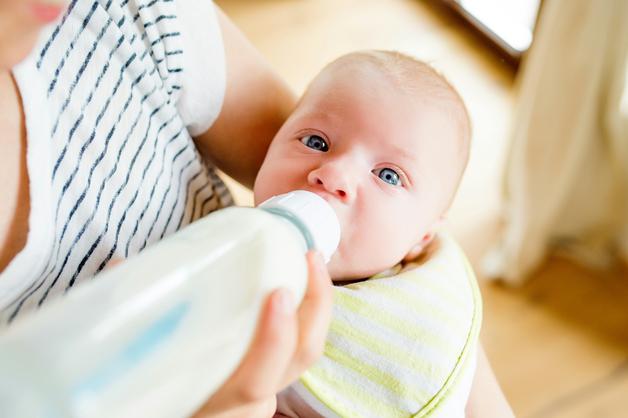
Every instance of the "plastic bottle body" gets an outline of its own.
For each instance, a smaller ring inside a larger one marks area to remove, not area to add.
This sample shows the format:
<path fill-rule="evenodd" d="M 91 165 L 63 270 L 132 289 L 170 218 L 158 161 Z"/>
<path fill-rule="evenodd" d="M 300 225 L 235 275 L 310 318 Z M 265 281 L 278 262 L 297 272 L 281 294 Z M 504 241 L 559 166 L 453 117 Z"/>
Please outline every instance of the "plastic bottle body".
<path fill-rule="evenodd" d="M 0 369 L 7 380 L 0 377 L 0 391 L 11 390 L 35 397 L 31 400 L 46 405 L 46 417 L 93 418 L 179 417 L 191 413 L 228 378 L 246 352 L 256 326 L 262 303 L 271 290 L 280 287 L 290 288 L 298 302 L 302 299 L 307 283 L 306 243 L 300 231 L 291 222 L 258 209 L 246 208 L 228 208 L 198 221 L 73 291 L 61 299 L 43 307 L 41 313 L 17 322 L 0 338 Z M 9 389 L 7 379 L 27 386 Z"/>

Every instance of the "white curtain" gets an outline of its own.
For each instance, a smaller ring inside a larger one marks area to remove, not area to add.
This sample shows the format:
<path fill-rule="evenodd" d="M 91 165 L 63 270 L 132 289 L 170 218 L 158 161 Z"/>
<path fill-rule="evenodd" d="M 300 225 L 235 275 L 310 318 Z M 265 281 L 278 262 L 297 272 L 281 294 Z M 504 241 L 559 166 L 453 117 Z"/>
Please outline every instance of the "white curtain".
<path fill-rule="evenodd" d="M 549 251 L 556 249 L 577 261 L 593 267 L 607 267 L 621 257 L 628 261 L 628 95 L 626 88 L 628 37 L 628 0 L 545 0 L 532 47 L 523 64 L 518 82 L 519 96 L 513 126 L 510 151 L 505 174 L 504 207 L 504 225 L 498 244 L 486 258 L 485 273 L 514 284 L 520 283 L 540 265 Z"/>

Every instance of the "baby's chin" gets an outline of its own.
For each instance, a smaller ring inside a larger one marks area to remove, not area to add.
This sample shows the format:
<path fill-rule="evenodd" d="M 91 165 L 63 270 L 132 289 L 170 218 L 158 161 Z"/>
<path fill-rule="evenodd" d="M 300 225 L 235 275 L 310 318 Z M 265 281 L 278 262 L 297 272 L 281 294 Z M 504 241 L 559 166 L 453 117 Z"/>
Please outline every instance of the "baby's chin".
<path fill-rule="evenodd" d="M 352 265 L 352 263 L 343 259 L 337 252 L 331 259 L 327 266 L 328 271 L 331 278 L 334 282 L 350 282 L 368 278 L 385 270 L 389 267 L 368 266 L 364 263 L 360 263 L 360 265 Z"/>

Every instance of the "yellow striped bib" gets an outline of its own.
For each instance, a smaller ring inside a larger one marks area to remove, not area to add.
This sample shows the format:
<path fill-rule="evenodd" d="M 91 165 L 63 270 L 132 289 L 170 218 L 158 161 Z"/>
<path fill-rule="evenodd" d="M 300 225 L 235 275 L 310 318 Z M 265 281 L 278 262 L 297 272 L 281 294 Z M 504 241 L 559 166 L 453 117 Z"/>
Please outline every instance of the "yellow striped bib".
<path fill-rule="evenodd" d="M 325 417 L 393 418 L 410 417 L 464 417 L 464 411 L 475 367 L 476 348 L 481 321 L 481 299 L 474 274 L 463 252 L 451 238 L 444 235 L 439 237 L 439 247 L 427 262 L 420 265 L 406 266 L 403 271 L 390 277 L 376 276 L 366 281 L 336 288 L 333 317 L 323 357 L 305 373 L 293 388 L 311 407 Z"/>

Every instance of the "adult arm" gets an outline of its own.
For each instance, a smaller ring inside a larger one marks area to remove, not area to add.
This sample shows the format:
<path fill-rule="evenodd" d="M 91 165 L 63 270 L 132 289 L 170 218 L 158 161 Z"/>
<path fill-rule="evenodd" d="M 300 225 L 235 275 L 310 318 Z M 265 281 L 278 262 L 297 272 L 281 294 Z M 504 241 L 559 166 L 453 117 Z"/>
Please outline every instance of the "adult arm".
<path fill-rule="evenodd" d="M 322 258 L 310 252 L 308 256 L 309 282 L 305 297 L 299 308 L 291 308 L 290 297 L 278 291 L 270 295 L 261 315 L 256 334 L 246 355 L 239 367 L 219 391 L 212 396 L 193 418 L 272 417 L 276 407 L 276 394 L 293 381 L 322 354 L 326 335 L 331 317 L 332 297 L 331 281 Z M 225 52 L 227 75 L 225 96 L 220 114 L 209 130 L 194 139 L 202 155 L 231 177 L 251 188 L 270 143 L 296 103 L 295 96 L 230 20 L 217 8 L 218 18 L 222 33 Z"/>
<path fill-rule="evenodd" d="M 466 414 L 467 418 L 514 418 L 514 414 L 500 387 L 483 348 L 481 343 L 478 348 L 478 355 L 476 373 L 473 381 L 470 396 L 466 408 Z"/>
<path fill-rule="evenodd" d="M 295 96 L 277 74 L 273 71 L 260 54 L 221 10 L 216 7 L 223 38 L 226 62 L 227 80 L 225 96 L 220 114 L 217 119 L 207 131 L 195 138 L 196 144 L 203 156 L 214 164 L 221 170 L 244 185 L 251 187 L 262 163 L 268 147 L 275 134 L 286 119 L 296 103 Z"/>

